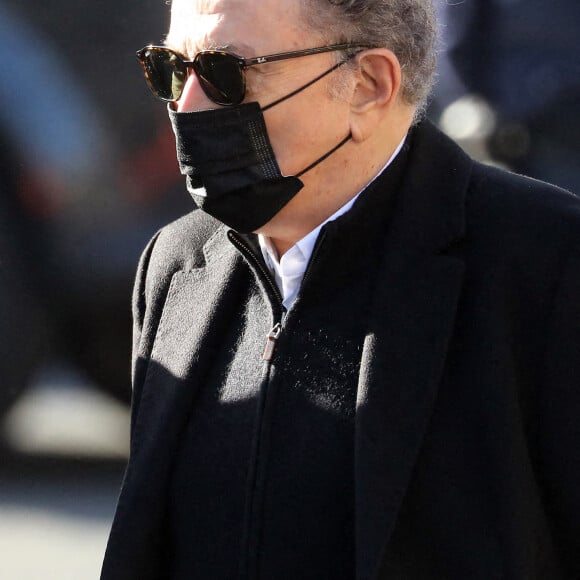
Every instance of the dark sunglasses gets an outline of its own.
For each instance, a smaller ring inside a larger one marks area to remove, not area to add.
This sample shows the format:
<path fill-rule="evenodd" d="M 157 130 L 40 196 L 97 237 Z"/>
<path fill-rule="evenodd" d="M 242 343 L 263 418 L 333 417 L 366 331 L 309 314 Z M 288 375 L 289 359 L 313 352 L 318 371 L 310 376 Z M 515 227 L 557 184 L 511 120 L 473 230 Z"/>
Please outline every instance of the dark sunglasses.
<path fill-rule="evenodd" d="M 250 58 L 243 58 L 227 51 L 207 50 L 199 52 L 192 61 L 185 60 L 180 54 L 166 47 L 148 46 L 138 51 L 137 56 L 142 65 L 147 83 L 154 95 L 165 101 L 176 101 L 180 99 L 188 77 L 188 68 L 193 69 L 205 94 L 217 105 L 230 106 L 240 104 L 245 96 L 246 88 L 244 70 L 248 67 L 265 63 L 334 51 L 369 48 L 370 47 L 357 44 L 338 44 L 327 46 Z"/>

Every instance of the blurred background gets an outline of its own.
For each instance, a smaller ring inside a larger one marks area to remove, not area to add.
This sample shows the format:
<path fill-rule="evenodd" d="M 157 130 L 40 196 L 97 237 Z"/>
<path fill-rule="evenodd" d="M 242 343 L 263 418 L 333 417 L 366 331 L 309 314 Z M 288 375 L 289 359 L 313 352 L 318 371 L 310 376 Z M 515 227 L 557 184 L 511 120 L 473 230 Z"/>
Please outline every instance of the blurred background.
<path fill-rule="evenodd" d="M 166 2 L 55 0 L 39 9 L 30 0 L 0 0 L 0 547 L 0 578 L 10 580 L 97 579 L 127 453 L 130 343 L 130 292 L 139 252 L 157 228 L 192 208 L 175 161 L 174 143 L 164 107 L 149 96 L 134 51 L 150 42 L 159 43 L 169 22 Z M 439 79 L 428 116 L 478 158 L 580 192 L 580 143 L 580 4 L 575 0 L 465 0 L 460 3 L 437 2 L 444 30 Z"/>
<path fill-rule="evenodd" d="M 131 284 L 141 249 L 158 227 L 192 208 L 177 168 L 174 143 L 165 108 L 150 96 L 134 52 L 149 42 L 160 43 L 169 21 L 166 2 L 57 0 L 44 4 L 23 0 L 0 0 L 0 553 L 0 579 L 76 580 L 97 578 L 127 453 L 128 426 Z"/>

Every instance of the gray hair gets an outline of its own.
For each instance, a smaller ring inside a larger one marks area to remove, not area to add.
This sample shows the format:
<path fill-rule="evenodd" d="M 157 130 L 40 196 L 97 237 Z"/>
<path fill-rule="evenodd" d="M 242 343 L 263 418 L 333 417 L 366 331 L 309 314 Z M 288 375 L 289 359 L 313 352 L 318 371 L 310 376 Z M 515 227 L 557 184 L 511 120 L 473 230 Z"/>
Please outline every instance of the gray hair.
<path fill-rule="evenodd" d="M 313 31 L 321 32 L 331 42 L 352 42 L 387 48 L 398 57 L 402 70 L 402 97 L 406 103 L 417 107 L 419 115 L 423 112 L 434 82 L 436 63 L 437 39 L 437 24 L 433 0 L 303 0 L 305 24 Z"/>

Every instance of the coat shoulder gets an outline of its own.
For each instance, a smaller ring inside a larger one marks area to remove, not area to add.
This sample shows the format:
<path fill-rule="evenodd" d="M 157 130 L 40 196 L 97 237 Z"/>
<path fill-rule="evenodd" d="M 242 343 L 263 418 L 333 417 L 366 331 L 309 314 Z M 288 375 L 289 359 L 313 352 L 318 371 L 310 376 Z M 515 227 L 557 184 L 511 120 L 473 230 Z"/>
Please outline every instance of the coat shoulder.
<path fill-rule="evenodd" d="M 203 266 L 205 259 L 203 250 L 206 243 L 219 231 L 225 226 L 200 210 L 194 210 L 160 229 L 152 238 L 142 254 L 138 267 L 133 297 L 134 306 L 145 306 L 141 303 L 146 295 L 152 303 L 164 296 L 174 273 L 181 271 L 189 271 Z"/>
<path fill-rule="evenodd" d="M 527 227 L 531 229 L 551 228 L 557 224 L 561 233 L 567 226 L 580 233 L 580 197 L 568 191 L 541 181 L 478 163 L 474 163 L 471 182 L 467 200 L 467 209 L 473 218 L 478 213 L 481 217 L 494 218 L 500 223 L 511 222 L 515 226 Z"/>
<path fill-rule="evenodd" d="M 200 210 L 194 210 L 162 228 L 158 233 L 156 237 L 154 250 L 152 256 L 158 262 L 164 263 L 168 266 L 172 265 L 173 269 L 188 270 L 198 267 L 204 263 L 203 249 L 207 241 L 224 225 Z"/>
<path fill-rule="evenodd" d="M 540 181 L 476 163 L 474 164 L 465 200 L 465 236 L 459 250 L 465 261 L 467 279 L 473 288 L 503 301 L 535 313 L 546 312 L 553 300 L 574 256 L 580 254 L 580 199 L 572 193 Z"/>
<path fill-rule="evenodd" d="M 468 237 L 482 240 L 490 247 L 497 247 L 507 254 L 520 250 L 528 254 L 564 251 L 565 247 L 575 246 L 580 248 L 580 197 L 570 192 L 544 182 L 478 163 L 474 164 L 466 199 L 466 220 Z"/>

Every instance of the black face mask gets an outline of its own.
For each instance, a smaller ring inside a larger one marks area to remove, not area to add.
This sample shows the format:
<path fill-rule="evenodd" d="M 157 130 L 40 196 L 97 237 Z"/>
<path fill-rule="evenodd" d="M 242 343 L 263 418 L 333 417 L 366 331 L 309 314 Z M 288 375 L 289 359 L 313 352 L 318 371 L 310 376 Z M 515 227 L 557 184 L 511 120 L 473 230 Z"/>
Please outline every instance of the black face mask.
<path fill-rule="evenodd" d="M 252 233 L 267 223 L 302 189 L 303 184 L 299 177 L 325 159 L 350 139 L 350 134 L 336 146 L 298 174 L 294 176 L 283 176 L 274 155 L 266 129 L 263 111 L 300 92 L 336 68 L 335 66 L 304 86 L 263 109 L 256 102 L 220 109 L 180 113 L 169 108 L 169 115 L 176 138 L 177 156 L 181 172 L 186 178 L 187 188 L 199 208 L 240 233 Z"/>

